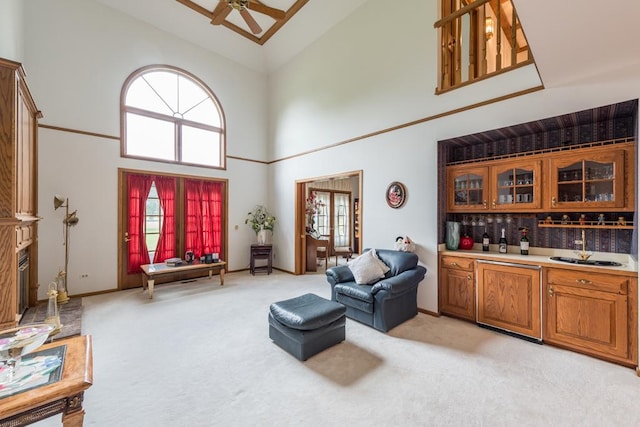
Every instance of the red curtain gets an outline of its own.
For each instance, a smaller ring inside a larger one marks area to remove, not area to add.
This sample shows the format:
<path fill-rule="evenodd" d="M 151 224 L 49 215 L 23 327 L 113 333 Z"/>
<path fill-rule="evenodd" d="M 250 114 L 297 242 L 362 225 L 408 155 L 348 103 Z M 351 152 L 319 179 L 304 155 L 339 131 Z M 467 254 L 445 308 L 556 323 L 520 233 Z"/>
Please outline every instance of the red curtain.
<path fill-rule="evenodd" d="M 127 273 L 134 274 L 140 273 L 140 265 L 146 264 L 150 263 L 144 232 L 145 228 L 145 210 L 146 202 L 152 182 L 151 177 L 142 175 L 129 174 L 127 179 L 128 195 L 128 229 L 129 237 L 128 250 L 129 252 Z"/>
<path fill-rule="evenodd" d="M 222 250 L 222 211 L 224 183 L 201 180 L 185 179 L 185 249 L 193 251 L 197 258 L 206 253 L 218 253 L 221 259 L 225 259 Z"/>
<path fill-rule="evenodd" d="M 154 263 L 160 263 L 169 258 L 176 257 L 176 225 L 175 208 L 176 202 L 175 198 L 176 192 L 176 178 L 164 176 L 153 176 L 161 207 L 163 211 L 162 226 L 160 233 L 159 239 L 154 257 Z"/>

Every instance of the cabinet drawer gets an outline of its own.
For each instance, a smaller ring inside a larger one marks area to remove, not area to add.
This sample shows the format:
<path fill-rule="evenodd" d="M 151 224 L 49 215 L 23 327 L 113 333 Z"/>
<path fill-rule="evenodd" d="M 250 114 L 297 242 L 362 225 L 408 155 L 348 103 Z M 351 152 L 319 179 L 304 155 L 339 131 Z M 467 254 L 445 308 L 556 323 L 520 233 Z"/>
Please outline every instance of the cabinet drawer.
<path fill-rule="evenodd" d="M 628 277 L 608 275 L 600 273 L 593 273 L 585 271 L 578 271 L 558 269 L 549 269 L 547 273 L 547 282 L 552 285 L 560 285 L 577 287 L 585 289 L 597 290 L 605 292 L 611 292 L 623 295 L 627 295 L 629 281 Z"/>
<path fill-rule="evenodd" d="M 441 263 L 441 268 L 446 268 L 457 269 L 467 271 L 472 271 L 474 266 L 474 260 L 470 258 L 462 258 L 447 256 L 442 256 Z"/>

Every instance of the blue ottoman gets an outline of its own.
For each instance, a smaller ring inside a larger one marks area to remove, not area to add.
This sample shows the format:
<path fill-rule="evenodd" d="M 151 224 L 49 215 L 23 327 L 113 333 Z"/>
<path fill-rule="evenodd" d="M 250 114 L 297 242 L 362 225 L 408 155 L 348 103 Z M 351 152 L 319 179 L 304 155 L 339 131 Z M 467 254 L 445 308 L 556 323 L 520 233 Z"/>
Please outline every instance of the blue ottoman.
<path fill-rule="evenodd" d="M 303 361 L 316 354 L 328 348 L 345 340 L 346 309 L 342 304 L 322 298 L 314 294 L 308 293 L 301 296 L 271 304 L 268 318 L 269 324 L 269 336 L 275 343 L 298 359 Z"/>

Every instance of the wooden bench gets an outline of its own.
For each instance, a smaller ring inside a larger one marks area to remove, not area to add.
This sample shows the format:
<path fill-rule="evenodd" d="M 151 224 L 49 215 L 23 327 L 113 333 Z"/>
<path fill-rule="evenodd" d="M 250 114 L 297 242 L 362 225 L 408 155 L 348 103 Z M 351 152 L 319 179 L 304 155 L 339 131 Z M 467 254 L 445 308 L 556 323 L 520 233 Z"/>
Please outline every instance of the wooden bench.
<path fill-rule="evenodd" d="M 181 272 L 190 272 L 200 270 L 208 270 L 210 280 L 214 271 L 219 271 L 220 279 L 220 285 L 224 286 L 224 278 L 226 262 L 222 261 L 211 263 L 203 263 L 196 261 L 189 263 L 183 262 L 185 263 L 179 265 L 173 266 L 166 265 L 165 263 L 158 263 L 141 265 L 142 273 L 142 278 L 143 292 L 148 289 L 149 291 L 149 298 L 153 299 L 154 284 L 156 275 L 157 276 L 180 273 Z"/>

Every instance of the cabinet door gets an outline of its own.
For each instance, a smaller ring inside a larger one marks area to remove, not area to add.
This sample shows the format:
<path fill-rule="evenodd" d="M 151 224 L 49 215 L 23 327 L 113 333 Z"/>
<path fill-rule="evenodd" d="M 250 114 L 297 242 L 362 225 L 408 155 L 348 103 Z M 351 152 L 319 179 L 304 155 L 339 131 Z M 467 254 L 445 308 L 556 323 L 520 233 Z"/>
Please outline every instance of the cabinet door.
<path fill-rule="evenodd" d="M 23 92 L 22 86 L 18 84 L 16 112 L 16 193 L 16 200 L 15 213 L 19 215 L 28 215 L 32 216 L 36 213 L 34 207 L 35 181 L 35 131 L 36 127 L 35 118 L 35 114 L 30 107 Z"/>
<path fill-rule="evenodd" d="M 477 271 L 477 322 L 538 339 L 542 339 L 541 330 L 541 281 L 539 269 L 479 261 Z"/>
<path fill-rule="evenodd" d="M 515 161 L 491 167 L 491 210 L 506 210 L 510 211 L 527 210 L 541 208 L 541 160 L 530 160 L 528 161 Z"/>
<path fill-rule="evenodd" d="M 595 210 L 608 207 L 613 208 L 625 206 L 624 193 L 624 150 L 620 149 L 615 150 L 609 149 L 590 151 L 578 154 L 562 155 L 551 158 L 549 162 L 550 209 L 568 209 Z"/>
<path fill-rule="evenodd" d="M 587 352 L 624 358 L 628 357 L 627 302 L 627 296 L 619 294 L 562 285 L 547 283 L 545 291 L 545 300 L 546 324 L 544 340 Z"/>
<path fill-rule="evenodd" d="M 442 268 L 441 273 L 439 291 L 439 310 L 443 313 L 470 320 L 475 320 L 475 302 L 474 281 L 473 272 L 447 268 Z"/>
<path fill-rule="evenodd" d="M 488 207 L 488 167 L 469 167 L 469 165 L 460 165 L 458 166 L 452 166 L 447 169 L 447 203 L 449 211 L 467 211 L 472 210 L 477 211 L 486 210 Z"/>

